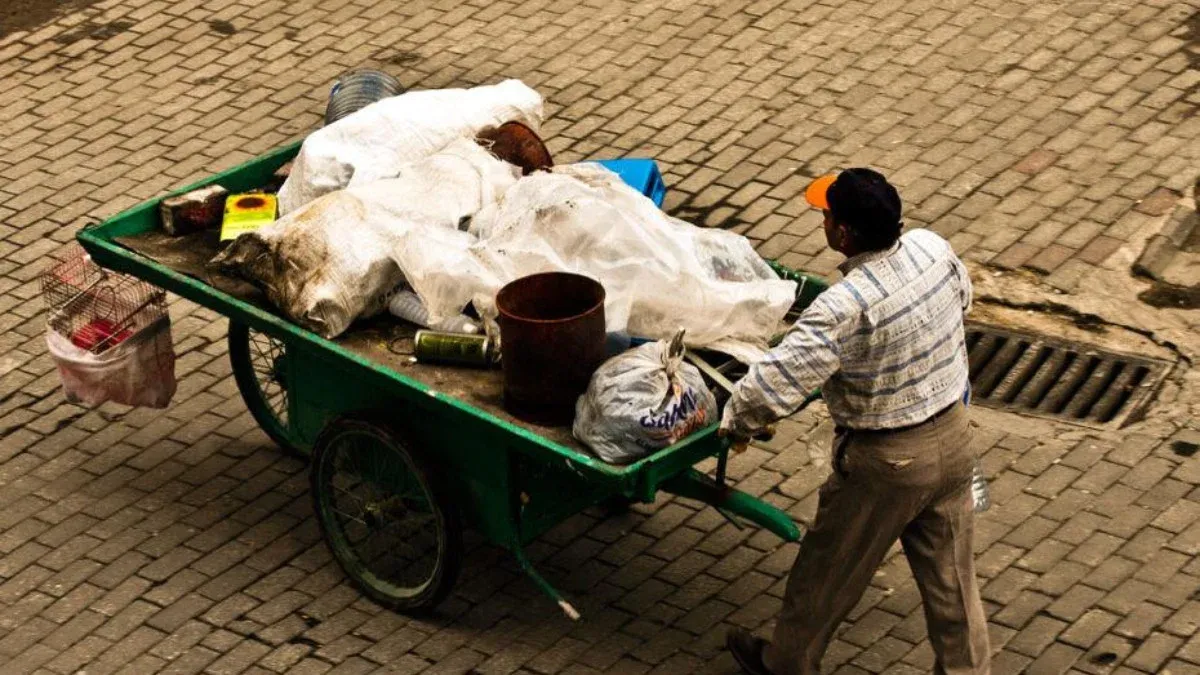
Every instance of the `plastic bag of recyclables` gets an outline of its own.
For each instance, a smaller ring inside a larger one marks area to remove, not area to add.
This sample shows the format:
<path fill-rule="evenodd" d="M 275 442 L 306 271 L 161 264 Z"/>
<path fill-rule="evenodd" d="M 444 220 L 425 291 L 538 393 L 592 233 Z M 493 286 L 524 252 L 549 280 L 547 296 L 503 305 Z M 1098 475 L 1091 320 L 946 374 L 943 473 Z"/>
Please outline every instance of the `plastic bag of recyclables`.
<path fill-rule="evenodd" d="M 549 271 L 568 271 L 591 276 L 605 286 L 607 331 L 654 339 L 669 339 L 683 328 L 689 346 L 718 349 L 746 362 L 760 356 L 768 340 L 782 329 L 782 319 L 794 301 L 796 284 L 779 279 L 743 236 L 721 230 L 700 228 L 664 214 L 651 200 L 596 163 L 561 166 L 520 179 L 472 217 L 469 233 L 410 229 L 394 241 L 400 244 L 393 252 L 408 281 L 427 305 L 431 322 L 457 315 L 469 301 L 486 320 L 495 317 L 494 296 L 505 283 L 526 275 Z"/>
<path fill-rule="evenodd" d="M 585 393 L 577 402 L 572 434 L 605 461 L 616 464 L 627 464 L 678 441 L 714 422 L 719 414 L 715 395 L 707 388 L 699 369 L 685 362 L 682 330 L 669 342 L 664 340 L 642 345 L 606 361 L 594 374 Z"/>
<path fill-rule="evenodd" d="M 284 216 L 323 195 L 343 188 L 364 186 L 378 180 L 396 176 L 404 165 L 435 153 L 457 138 L 472 137 L 481 130 L 510 121 L 520 122 L 538 132 L 543 115 L 543 100 L 537 92 L 518 80 L 510 79 L 497 84 L 469 88 L 412 91 L 374 103 L 308 135 L 293 163 L 289 177 L 279 191 L 279 213 Z"/>
<path fill-rule="evenodd" d="M 392 254 L 401 253 L 413 239 L 434 247 L 442 236 L 465 235 L 457 230 L 459 223 L 490 202 L 516 181 L 520 169 L 497 159 L 469 138 L 460 137 L 429 157 L 393 167 L 391 177 L 325 194 L 264 228 L 240 236 L 210 263 L 225 272 L 252 281 L 264 290 L 269 300 L 300 325 L 328 339 L 341 334 L 355 319 L 379 313 L 404 277 Z"/>
<path fill-rule="evenodd" d="M 48 350 L 58 370 L 67 401 L 87 405 L 97 405 L 109 401 L 131 406 L 166 408 L 177 389 L 174 371 L 175 357 L 172 342 L 169 317 L 162 317 L 97 355 L 52 329 L 48 329 L 46 337 Z"/>

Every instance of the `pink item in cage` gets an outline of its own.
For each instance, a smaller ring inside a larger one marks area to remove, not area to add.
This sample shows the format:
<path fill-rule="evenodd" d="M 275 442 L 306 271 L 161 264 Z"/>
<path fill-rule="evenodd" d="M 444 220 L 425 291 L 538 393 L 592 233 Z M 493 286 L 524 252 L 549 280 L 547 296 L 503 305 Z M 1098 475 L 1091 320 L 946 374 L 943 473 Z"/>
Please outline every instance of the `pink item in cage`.
<path fill-rule="evenodd" d="M 67 401 L 93 406 L 108 401 L 131 406 L 167 407 L 176 389 L 170 321 L 163 291 L 139 279 L 98 267 L 79 247 L 71 247 L 63 258 L 42 276 L 43 296 L 47 309 L 47 347 L 59 373 Z"/>
<path fill-rule="evenodd" d="M 169 319 L 163 318 L 96 354 L 52 330 L 47 330 L 47 342 L 50 353 L 56 363 L 67 401 L 93 406 L 108 401 L 131 406 L 163 408 L 168 405 L 176 389 L 174 370 L 175 357 L 172 344 Z"/>

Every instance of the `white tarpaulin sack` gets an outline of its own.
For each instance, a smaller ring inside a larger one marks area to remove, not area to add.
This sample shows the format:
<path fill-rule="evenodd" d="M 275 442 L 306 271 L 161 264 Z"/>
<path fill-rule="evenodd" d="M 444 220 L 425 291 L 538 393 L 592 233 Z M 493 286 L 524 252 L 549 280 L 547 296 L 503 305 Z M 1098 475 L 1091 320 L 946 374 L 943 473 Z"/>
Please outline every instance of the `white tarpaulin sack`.
<path fill-rule="evenodd" d="M 627 464 L 675 443 L 718 420 L 717 403 L 698 369 L 684 361 L 683 333 L 679 332 L 671 341 L 647 343 L 608 360 L 594 374 L 585 393 L 577 402 L 573 434 L 603 460 L 616 464 Z"/>
<path fill-rule="evenodd" d="M 795 299 L 795 282 L 781 280 L 759 256 L 745 237 L 722 230 L 700 228 L 663 213 L 652 201 L 597 163 L 565 165 L 524 177 L 473 217 L 469 231 L 479 238 L 468 250 L 444 245 L 400 264 L 434 318 L 455 316 L 469 301 L 483 317 L 495 316 L 494 295 L 504 284 L 527 275 L 552 271 L 574 272 L 599 280 L 606 290 L 605 314 L 608 332 L 653 339 L 668 339 L 681 329 L 686 330 L 689 346 L 722 350 L 744 361 L 754 361 L 783 327 L 782 321 Z"/>
<path fill-rule="evenodd" d="M 240 236 L 211 262 L 225 272 L 247 280 L 262 288 L 270 301 L 296 323 L 328 339 L 341 334 L 356 318 L 373 316 L 385 308 L 389 295 L 405 279 L 395 256 L 414 247 L 413 242 L 424 242 L 427 248 L 447 239 L 447 245 L 459 251 L 467 249 L 474 237 L 458 230 L 459 223 L 493 200 L 516 181 L 520 169 L 494 157 L 471 139 L 459 138 L 431 157 L 396 167 L 396 177 L 329 193 L 262 229 Z"/>
<path fill-rule="evenodd" d="M 497 84 L 471 88 L 411 91 L 381 100 L 314 132 L 306 138 L 278 195 L 280 215 L 287 214 L 323 195 L 342 188 L 366 185 L 376 180 L 395 177 L 404 165 L 428 156 L 440 150 L 456 138 L 473 137 L 482 130 L 511 121 L 521 122 L 537 132 L 543 117 L 543 100 L 537 92 L 518 80 L 510 79 Z"/>

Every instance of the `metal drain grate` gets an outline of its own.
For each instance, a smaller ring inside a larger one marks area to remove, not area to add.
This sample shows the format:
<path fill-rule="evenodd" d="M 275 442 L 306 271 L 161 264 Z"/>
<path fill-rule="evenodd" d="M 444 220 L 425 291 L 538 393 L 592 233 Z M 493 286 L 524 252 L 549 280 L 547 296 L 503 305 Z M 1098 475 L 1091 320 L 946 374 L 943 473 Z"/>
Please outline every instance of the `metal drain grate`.
<path fill-rule="evenodd" d="M 1170 370 L 1171 363 L 1105 351 L 1085 344 L 1075 343 L 988 326 L 972 325 L 966 329 L 973 403 L 1017 412 L 1030 413 L 1089 426 L 1120 427 L 1139 417 Z"/>

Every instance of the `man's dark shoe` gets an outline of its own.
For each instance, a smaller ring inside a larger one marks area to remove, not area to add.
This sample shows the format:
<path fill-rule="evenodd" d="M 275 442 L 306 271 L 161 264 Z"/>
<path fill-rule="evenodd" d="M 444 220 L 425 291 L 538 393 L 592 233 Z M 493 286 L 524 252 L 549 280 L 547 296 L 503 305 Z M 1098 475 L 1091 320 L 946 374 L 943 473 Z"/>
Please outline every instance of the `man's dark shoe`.
<path fill-rule="evenodd" d="M 750 675 L 772 675 L 771 671 L 767 668 L 763 661 L 763 655 L 764 649 L 767 644 L 766 640 L 755 637 L 747 631 L 736 629 L 727 632 L 726 646 L 744 672 Z"/>

